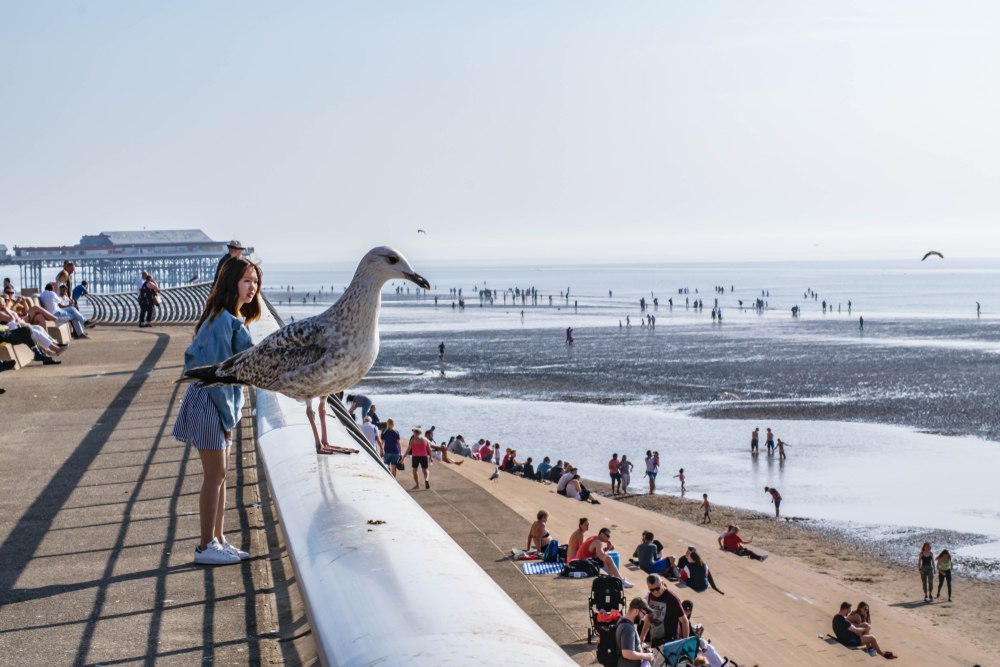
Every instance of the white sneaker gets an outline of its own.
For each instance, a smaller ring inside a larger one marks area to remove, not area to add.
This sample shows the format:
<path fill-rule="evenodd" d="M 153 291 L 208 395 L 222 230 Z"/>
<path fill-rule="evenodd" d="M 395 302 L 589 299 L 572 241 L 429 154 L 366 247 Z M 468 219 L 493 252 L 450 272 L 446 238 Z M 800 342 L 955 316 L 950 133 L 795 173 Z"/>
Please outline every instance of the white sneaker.
<path fill-rule="evenodd" d="M 622 581 L 623 588 L 627 588 L 626 589 L 634 587 L 634 584 L 628 581 L 627 579 L 623 578 Z"/>
<path fill-rule="evenodd" d="M 240 559 L 238 555 L 233 554 L 226 550 L 219 544 L 217 540 L 213 539 L 203 551 L 200 546 L 196 546 L 194 559 L 196 564 L 213 565 L 225 565 L 239 563 Z"/>
<path fill-rule="evenodd" d="M 871 657 L 875 657 L 878 655 L 876 650 L 873 648 L 872 648 L 868 650 L 868 652 Z"/>
<path fill-rule="evenodd" d="M 236 555 L 242 560 L 246 560 L 250 558 L 250 554 L 248 552 L 241 550 L 230 543 L 224 540 L 221 544 L 222 544 L 223 549 L 232 554 Z"/>
<path fill-rule="evenodd" d="M 767 555 L 762 555 L 760 561 L 761 559 L 761 562 L 765 561 L 769 556 Z"/>

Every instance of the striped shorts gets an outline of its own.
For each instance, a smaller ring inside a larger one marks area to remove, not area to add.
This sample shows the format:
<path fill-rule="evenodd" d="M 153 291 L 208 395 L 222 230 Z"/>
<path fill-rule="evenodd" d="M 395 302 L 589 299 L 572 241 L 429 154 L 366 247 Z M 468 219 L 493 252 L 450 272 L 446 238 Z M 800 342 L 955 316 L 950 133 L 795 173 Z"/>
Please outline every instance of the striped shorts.
<path fill-rule="evenodd" d="M 190 384 L 183 400 L 182 405 L 173 429 L 172 435 L 181 442 L 188 442 L 198 450 L 223 450 L 232 443 L 227 441 L 219 413 L 206 388 Z"/>

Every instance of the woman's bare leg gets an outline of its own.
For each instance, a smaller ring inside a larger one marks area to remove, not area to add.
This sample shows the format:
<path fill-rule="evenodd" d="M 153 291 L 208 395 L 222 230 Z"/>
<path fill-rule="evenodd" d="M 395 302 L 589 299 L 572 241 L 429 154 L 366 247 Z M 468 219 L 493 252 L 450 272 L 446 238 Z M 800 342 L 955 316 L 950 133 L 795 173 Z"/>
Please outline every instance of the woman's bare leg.
<path fill-rule="evenodd" d="M 223 530 L 224 518 L 224 514 L 226 507 L 228 465 L 230 457 L 231 446 L 227 446 L 225 450 L 224 466 L 219 487 L 219 497 L 214 528 L 214 536 L 221 544 L 224 534 Z"/>
<path fill-rule="evenodd" d="M 220 488 L 224 488 L 226 472 L 228 450 L 198 450 L 203 468 L 203 482 L 200 493 L 199 502 L 200 526 L 200 546 L 203 550 L 215 537 L 220 501 Z"/>

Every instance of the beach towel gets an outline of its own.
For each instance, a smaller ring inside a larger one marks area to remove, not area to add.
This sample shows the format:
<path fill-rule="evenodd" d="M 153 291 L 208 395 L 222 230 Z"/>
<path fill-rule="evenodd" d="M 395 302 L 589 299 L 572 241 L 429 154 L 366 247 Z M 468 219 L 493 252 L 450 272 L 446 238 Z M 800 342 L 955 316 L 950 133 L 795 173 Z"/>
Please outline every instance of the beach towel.
<path fill-rule="evenodd" d="M 542 574 L 557 574 L 562 572 L 563 564 L 559 563 L 532 562 L 530 563 L 523 563 L 522 567 L 525 575 Z"/>

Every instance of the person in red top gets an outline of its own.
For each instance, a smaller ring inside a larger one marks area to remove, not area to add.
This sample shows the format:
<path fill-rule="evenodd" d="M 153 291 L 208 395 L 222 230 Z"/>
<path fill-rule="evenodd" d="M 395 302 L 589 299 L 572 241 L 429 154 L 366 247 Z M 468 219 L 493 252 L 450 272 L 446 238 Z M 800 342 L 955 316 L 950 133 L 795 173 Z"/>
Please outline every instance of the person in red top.
<path fill-rule="evenodd" d="M 732 526 L 731 529 L 724 534 L 719 539 L 720 545 L 724 550 L 735 554 L 738 556 L 748 556 L 750 559 L 763 561 L 768 557 L 767 555 L 761 556 L 745 548 L 741 545 L 752 543 L 752 537 L 745 543 L 739 535 L 739 526 Z"/>
<path fill-rule="evenodd" d="M 599 568 L 603 567 L 611 576 L 621 579 L 624 588 L 632 588 L 634 585 L 621 575 L 614 561 L 609 554 L 608 550 L 614 550 L 614 546 L 610 539 L 610 529 L 602 528 L 597 535 L 586 538 L 575 555 L 574 560 L 581 559 L 588 559 Z"/>
<path fill-rule="evenodd" d="M 422 435 L 423 432 L 421 427 L 412 428 L 413 436 L 409 439 L 408 448 L 403 458 L 412 454 L 411 465 L 415 485 L 412 490 L 416 490 L 420 488 L 417 471 L 417 467 L 422 467 L 426 490 L 430 488 L 429 481 L 429 472 L 428 468 L 430 452 L 428 441 Z"/>
<path fill-rule="evenodd" d="M 612 489 L 612 494 L 617 494 L 621 493 L 621 485 L 620 462 L 618 458 L 618 454 L 614 453 L 608 465 L 610 473 Z"/>
<path fill-rule="evenodd" d="M 779 519 L 779 511 L 780 505 L 782 498 L 780 494 L 776 489 L 769 487 L 765 486 L 765 492 L 769 492 L 772 497 L 772 501 L 775 507 L 775 517 Z"/>

